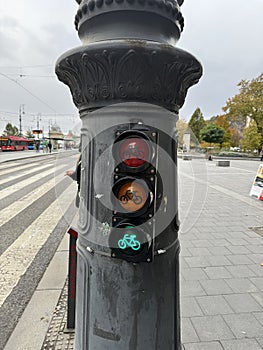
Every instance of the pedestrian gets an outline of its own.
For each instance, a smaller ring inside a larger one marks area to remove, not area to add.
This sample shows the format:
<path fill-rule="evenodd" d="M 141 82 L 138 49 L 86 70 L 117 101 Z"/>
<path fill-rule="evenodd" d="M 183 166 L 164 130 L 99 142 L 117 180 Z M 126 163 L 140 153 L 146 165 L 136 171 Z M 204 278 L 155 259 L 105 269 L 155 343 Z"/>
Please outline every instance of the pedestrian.
<path fill-rule="evenodd" d="M 46 140 L 44 140 L 44 144 L 43 151 L 44 152 L 48 153 L 48 141 Z"/>
<path fill-rule="evenodd" d="M 50 153 L 51 153 L 52 148 L 52 144 L 50 140 L 48 143 L 49 154 Z"/>
<path fill-rule="evenodd" d="M 36 152 L 39 152 L 39 142 L 36 142 Z"/>
<path fill-rule="evenodd" d="M 65 174 L 66 175 L 70 177 L 75 181 L 76 181 L 78 186 L 76 198 L 75 202 L 77 209 L 79 206 L 80 198 L 79 194 L 80 190 L 80 186 L 81 170 L 81 153 L 77 161 L 76 165 L 75 170 L 67 170 Z"/>
<path fill-rule="evenodd" d="M 260 161 L 263 161 L 263 148 L 260 153 L 261 158 Z"/>

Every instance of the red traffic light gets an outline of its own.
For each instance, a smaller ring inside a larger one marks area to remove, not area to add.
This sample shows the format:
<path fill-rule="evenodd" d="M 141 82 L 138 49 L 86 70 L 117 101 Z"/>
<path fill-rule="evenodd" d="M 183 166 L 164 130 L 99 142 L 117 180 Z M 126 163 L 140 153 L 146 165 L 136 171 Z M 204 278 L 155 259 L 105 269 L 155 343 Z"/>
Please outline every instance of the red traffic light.
<path fill-rule="evenodd" d="M 142 138 L 136 137 L 130 137 L 128 138 L 123 140 L 120 145 L 119 150 L 119 154 L 120 160 L 130 167 L 138 167 L 142 166 L 145 162 L 149 162 L 149 158 L 150 154 L 149 146 L 146 140 Z"/>
<path fill-rule="evenodd" d="M 120 134 L 115 141 L 113 147 L 113 155 L 121 171 L 126 171 L 137 172 L 142 171 L 148 168 L 151 164 L 153 160 L 155 154 L 153 144 L 153 142 L 146 132 L 139 131 L 133 130 L 129 130 Z"/>

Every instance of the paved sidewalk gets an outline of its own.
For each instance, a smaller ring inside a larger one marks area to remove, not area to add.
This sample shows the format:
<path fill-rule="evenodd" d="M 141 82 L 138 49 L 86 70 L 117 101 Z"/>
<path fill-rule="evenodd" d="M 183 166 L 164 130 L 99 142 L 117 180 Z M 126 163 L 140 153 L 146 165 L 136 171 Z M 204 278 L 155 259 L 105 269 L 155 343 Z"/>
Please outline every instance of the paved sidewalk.
<path fill-rule="evenodd" d="M 215 163 L 197 160 L 189 161 L 179 160 L 179 194 L 181 225 L 180 240 L 182 246 L 181 257 L 181 290 L 182 342 L 185 350 L 263 350 L 263 265 L 263 203 L 249 196 L 249 191 L 258 166 L 257 162 L 231 161 L 231 166 L 227 168 L 216 167 Z M 40 295 L 43 291 L 38 305 L 34 304 L 35 295 L 32 299 L 22 318 L 4 350 L 61 350 L 73 348 L 73 336 L 63 333 L 65 322 L 65 286 L 67 263 L 67 244 L 65 240 L 56 254 L 63 253 L 59 262 L 52 262 L 50 266 L 51 277 L 49 285 L 45 275 L 35 294 Z M 64 270 L 59 286 L 52 288 L 54 275 L 58 276 L 58 266 Z M 36 346 L 35 338 L 39 338 Z M 41 324 L 43 329 L 38 328 Z"/>

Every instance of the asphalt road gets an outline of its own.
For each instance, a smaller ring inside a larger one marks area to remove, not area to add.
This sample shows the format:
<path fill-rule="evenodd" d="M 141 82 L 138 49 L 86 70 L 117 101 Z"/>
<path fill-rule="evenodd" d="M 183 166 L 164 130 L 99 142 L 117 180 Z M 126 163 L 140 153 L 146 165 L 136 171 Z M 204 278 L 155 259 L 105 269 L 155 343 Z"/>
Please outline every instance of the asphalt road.
<path fill-rule="evenodd" d="M 66 169 L 74 169 L 79 153 L 70 151 L 57 154 L 35 156 L 28 158 L 31 154 L 24 152 L 7 153 L 1 154 L 0 174 L 0 236 L 1 240 L 0 249 L 0 349 L 2 349 L 23 312 L 65 233 L 76 211 L 74 203 L 77 186 L 72 180 L 64 175 Z M 16 157 L 21 159 L 11 160 Z"/>

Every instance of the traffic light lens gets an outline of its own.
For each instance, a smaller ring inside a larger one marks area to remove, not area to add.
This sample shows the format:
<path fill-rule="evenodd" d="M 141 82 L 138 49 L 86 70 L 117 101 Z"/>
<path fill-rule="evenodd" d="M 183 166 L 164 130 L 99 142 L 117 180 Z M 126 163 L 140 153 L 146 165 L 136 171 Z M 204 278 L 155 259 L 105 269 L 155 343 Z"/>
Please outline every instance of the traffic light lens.
<path fill-rule="evenodd" d="M 134 137 L 123 140 L 120 147 L 120 155 L 121 161 L 125 163 L 127 166 L 132 167 L 137 167 L 142 166 L 145 162 L 149 162 L 149 155 L 150 153 L 148 144 L 146 140 L 138 137 Z"/>
<path fill-rule="evenodd" d="M 134 251 L 138 251 L 140 249 L 141 245 L 141 244 L 137 239 L 136 234 L 133 234 L 125 233 L 123 237 L 123 238 L 118 241 L 118 247 L 123 250 L 124 249 L 130 248 L 131 249 Z"/>
<path fill-rule="evenodd" d="M 134 212 L 139 210 L 143 208 L 147 200 L 149 192 L 142 184 L 135 180 L 136 181 L 129 181 L 120 186 L 117 196 L 117 197 L 121 206 L 128 212 Z"/>
<path fill-rule="evenodd" d="M 135 226 L 128 223 L 121 223 L 111 231 L 109 238 L 109 246 L 113 249 L 115 257 L 124 258 L 134 262 L 138 259 L 140 260 L 141 254 L 146 254 L 150 246 L 150 236 L 146 232 Z"/>

